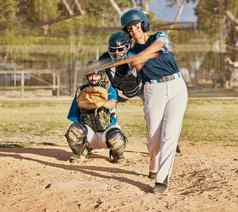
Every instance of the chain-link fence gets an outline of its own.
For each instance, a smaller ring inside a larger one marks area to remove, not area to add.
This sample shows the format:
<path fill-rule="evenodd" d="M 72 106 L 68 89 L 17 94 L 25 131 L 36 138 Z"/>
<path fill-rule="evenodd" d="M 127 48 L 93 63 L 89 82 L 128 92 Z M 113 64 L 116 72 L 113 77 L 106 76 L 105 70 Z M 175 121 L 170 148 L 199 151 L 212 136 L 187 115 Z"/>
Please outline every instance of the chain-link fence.
<path fill-rule="evenodd" d="M 49 96 L 56 95 L 73 95 L 77 87 L 83 83 L 85 73 L 83 70 L 88 61 L 97 59 L 105 51 L 107 51 L 107 41 L 110 34 L 119 29 L 113 28 L 83 28 L 74 31 L 69 35 L 52 35 L 57 41 L 61 38 L 68 38 L 68 43 L 63 45 L 57 43 L 49 45 L 46 39 L 52 39 L 52 37 L 44 37 L 46 44 L 27 46 L 23 45 L 11 46 L 0 46 L 1 63 L 0 66 L 0 89 L 3 93 L 14 91 L 17 95 L 26 96 L 29 91 L 31 95 L 38 94 L 40 89 L 43 95 Z M 220 89 L 234 90 L 238 85 L 238 73 L 237 46 L 231 47 L 226 45 L 224 36 L 222 35 L 215 40 L 211 41 L 207 35 L 193 26 L 191 27 L 184 26 L 176 31 L 169 32 L 173 45 L 173 50 L 176 56 L 181 71 L 190 90 L 207 88 L 212 89 Z M 157 31 L 161 29 L 153 29 L 153 31 Z"/>

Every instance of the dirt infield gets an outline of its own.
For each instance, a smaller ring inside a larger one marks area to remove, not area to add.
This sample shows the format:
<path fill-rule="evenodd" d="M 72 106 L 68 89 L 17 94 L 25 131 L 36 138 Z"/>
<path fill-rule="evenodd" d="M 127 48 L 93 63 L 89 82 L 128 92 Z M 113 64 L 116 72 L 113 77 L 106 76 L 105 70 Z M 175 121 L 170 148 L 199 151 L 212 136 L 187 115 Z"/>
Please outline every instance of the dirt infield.
<path fill-rule="evenodd" d="M 177 155 L 169 188 L 165 194 L 157 195 L 151 193 L 154 182 L 147 177 L 148 171 L 148 155 L 146 147 L 145 130 L 141 103 L 121 104 L 118 109 L 122 127 L 128 137 L 129 142 L 125 153 L 126 161 L 121 164 L 113 164 L 108 161 L 108 152 L 103 150 L 96 150 L 91 158 L 78 164 L 70 164 L 68 160 L 71 154 L 63 135 L 68 124 L 66 117 L 70 102 L 66 100 L 52 101 L 27 101 L 23 100 L 13 101 L 1 101 L 0 107 L 0 212 L 66 212 L 89 211 L 152 211 L 211 212 L 238 211 L 238 148 L 237 141 L 238 113 L 237 109 L 238 100 L 212 100 L 190 100 L 188 109 L 185 116 L 183 131 L 181 138 L 182 154 Z"/>
<path fill-rule="evenodd" d="M 31 148 L 0 148 L 0 155 L 1 161 L 0 166 L 1 170 L 0 177 L 0 198 L 1 212 L 10 211 L 15 212 L 56 211 L 63 212 L 86 211 L 205 211 L 213 212 L 234 211 L 238 211 L 238 159 L 237 148 L 220 146 L 207 144 L 199 145 L 191 145 L 184 143 L 182 147 L 183 151 L 181 155 L 177 155 L 174 172 L 168 191 L 164 194 L 160 195 L 154 195 L 151 191 L 154 182 L 147 177 L 147 169 L 148 157 L 144 144 L 136 139 L 131 138 L 132 142 L 129 145 L 126 153 L 127 161 L 122 164 L 111 164 L 107 159 L 107 151 L 96 151 L 91 159 L 84 161 L 79 164 L 70 164 L 67 160 L 71 154 L 68 148 L 60 147 L 39 146 Z"/>

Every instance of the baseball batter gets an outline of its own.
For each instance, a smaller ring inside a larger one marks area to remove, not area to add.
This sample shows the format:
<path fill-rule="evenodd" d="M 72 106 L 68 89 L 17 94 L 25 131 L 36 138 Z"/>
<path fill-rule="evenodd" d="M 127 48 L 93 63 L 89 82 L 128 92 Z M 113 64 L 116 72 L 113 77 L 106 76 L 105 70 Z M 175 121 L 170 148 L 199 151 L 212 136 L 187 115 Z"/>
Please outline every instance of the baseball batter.
<path fill-rule="evenodd" d="M 149 176 L 156 179 L 155 186 L 153 190 L 156 193 L 164 192 L 168 186 L 168 181 L 171 174 L 176 152 L 176 150 L 181 130 L 183 119 L 187 104 L 187 89 L 176 62 L 175 57 L 171 51 L 167 35 L 163 32 L 158 32 L 149 36 L 149 31 L 150 25 L 147 17 L 140 9 L 131 9 L 121 15 L 121 24 L 124 31 L 127 32 L 134 42 L 134 45 L 130 51 L 130 55 L 136 55 L 133 65 L 142 75 L 142 79 L 144 87 L 144 111 L 145 119 L 148 130 L 148 150 L 150 155 Z M 150 58 L 143 61 L 144 57 L 149 55 Z"/>

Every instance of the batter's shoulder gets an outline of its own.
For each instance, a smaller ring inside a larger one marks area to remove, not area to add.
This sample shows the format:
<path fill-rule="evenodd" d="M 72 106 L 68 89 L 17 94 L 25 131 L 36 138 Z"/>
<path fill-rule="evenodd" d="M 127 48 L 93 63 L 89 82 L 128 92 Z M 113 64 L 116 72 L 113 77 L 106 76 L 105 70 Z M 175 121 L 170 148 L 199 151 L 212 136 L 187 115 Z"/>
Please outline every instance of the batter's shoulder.
<path fill-rule="evenodd" d="M 164 43 L 166 49 L 170 51 L 172 50 L 172 47 L 171 42 L 167 33 L 163 31 L 158 31 L 160 32 L 155 32 L 157 33 L 153 34 L 153 39 L 154 41 L 158 39 Z"/>
<path fill-rule="evenodd" d="M 168 36 L 166 32 L 160 31 L 155 33 L 154 33 L 150 35 L 149 36 L 149 40 L 152 42 L 158 39 L 159 38 L 168 38 Z"/>

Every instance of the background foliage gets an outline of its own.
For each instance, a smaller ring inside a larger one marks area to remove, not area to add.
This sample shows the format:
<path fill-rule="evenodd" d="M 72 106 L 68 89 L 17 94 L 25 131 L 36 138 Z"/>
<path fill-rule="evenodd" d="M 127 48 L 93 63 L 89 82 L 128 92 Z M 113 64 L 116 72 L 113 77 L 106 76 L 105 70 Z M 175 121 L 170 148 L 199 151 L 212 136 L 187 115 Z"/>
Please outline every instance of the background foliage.
<path fill-rule="evenodd" d="M 78 0 L 83 11 L 79 10 L 74 0 L 0 0 L 0 61 L 28 64 L 26 61 L 33 61 L 35 64 L 40 63 L 46 67 L 50 64 L 57 64 L 62 66 L 68 63 L 72 64 L 75 60 L 80 59 L 83 63 L 90 59 L 94 59 L 98 54 L 105 50 L 108 38 L 110 34 L 115 28 L 120 26 L 118 13 L 113 6 L 112 0 L 100 0 L 100 3 L 95 3 L 95 0 Z M 216 0 L 210 1 L 202 0 L 198 1 L 194 0 L 167 0 L 167 6 L 179 5 L 182 3 L 196 3 L 194 9 L 197 16 L 197 28 L 192 30 L 187 29 L 170 31 L 170 36 L 174 44 L 197 44 L 203 47 L 209 43 L 212 47 L 217 43 L 225 42 L 229 46 L 234 47 L 238 39 L 237 31 L 227 18 L 227 11 L 229 11 L 236 17 L 238 17 L 238 0 Z M 218 72 L 224 71 L 221 67 L 224 56 L 219 50 L 216 52 L 198 52 L 194 51 L 190 52 L 182 51 L 177 53 L 178 60 L 182 61 L 182 65 L 191 68 L 194 62 L 202 62 L 201 67 L 207 71 L 214 70 Z M 123 0 L 114 0 L 119 7 L 121 11 L 130 8 L 136 4 L 147 9 L 149 1 Z M 151 12 L 147 11 L 151 21 L 152 29 L 158 31 L 164 22 L 160 20 Z M 67 9 L 64 3 L 66 1 L 72 10 L 73 16 Z M 237 59 L 236 58 L 234 51 L 230 51 L 233 60 Z"/>

